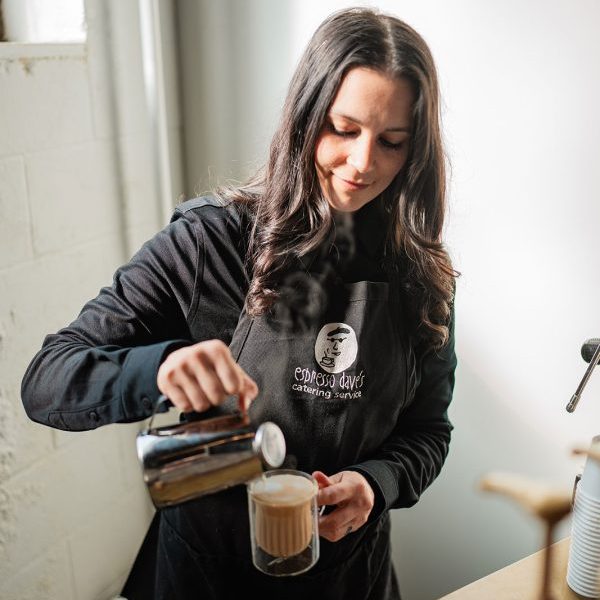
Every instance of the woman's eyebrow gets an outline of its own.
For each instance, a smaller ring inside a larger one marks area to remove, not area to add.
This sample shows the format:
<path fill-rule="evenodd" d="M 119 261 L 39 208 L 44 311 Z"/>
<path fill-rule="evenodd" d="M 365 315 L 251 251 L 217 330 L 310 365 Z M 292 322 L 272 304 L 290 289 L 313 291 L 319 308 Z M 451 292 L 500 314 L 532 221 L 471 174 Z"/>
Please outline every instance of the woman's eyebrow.
<path fill-rule="evenodd" d="M 360 120 L 345 114 L 339 113 L 335 111 L 330 112 L 331 115 L 345 119 L 362 126 L 364 124 Z M 399 126 L 395 127 L 385 128 L 385 132 L 405 132 L 410 133 L 411 130 L 409 126 Z"/>

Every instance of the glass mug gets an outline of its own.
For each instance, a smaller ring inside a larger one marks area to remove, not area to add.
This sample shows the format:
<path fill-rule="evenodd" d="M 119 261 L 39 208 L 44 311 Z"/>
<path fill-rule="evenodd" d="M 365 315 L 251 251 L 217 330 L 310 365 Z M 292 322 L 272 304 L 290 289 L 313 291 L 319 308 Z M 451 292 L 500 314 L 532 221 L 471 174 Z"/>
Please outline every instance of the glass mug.
<path fill-rule="evenodd" d="M 256 568 L 267 574 L 277 576 L 297 575 L 310 569 L 319 559 L 319 547 L 317 497 L 318 487 L 316 480 L 310 475 L 300 471 L 284 469 L 269 470 L 247 484 L 252 555 L 253 562 Z"/>

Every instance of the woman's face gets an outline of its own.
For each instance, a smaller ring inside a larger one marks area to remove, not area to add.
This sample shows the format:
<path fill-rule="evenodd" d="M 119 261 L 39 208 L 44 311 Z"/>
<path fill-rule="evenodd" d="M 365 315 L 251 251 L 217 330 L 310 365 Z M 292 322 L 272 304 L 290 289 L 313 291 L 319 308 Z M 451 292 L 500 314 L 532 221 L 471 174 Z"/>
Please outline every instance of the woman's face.
<path fill-rule="evenodd" d="M 414 94 L 410 83 L 404 79 L 391 79 L 376 70 L 356 66 L 345 75 L 329 110 L 316 144 L 315 159 L 317 174 L 321 189 L 333 209 L 349 213 L 358 210 L 385 190 L 406 162 L 410 138 L 412 109 Z"/>

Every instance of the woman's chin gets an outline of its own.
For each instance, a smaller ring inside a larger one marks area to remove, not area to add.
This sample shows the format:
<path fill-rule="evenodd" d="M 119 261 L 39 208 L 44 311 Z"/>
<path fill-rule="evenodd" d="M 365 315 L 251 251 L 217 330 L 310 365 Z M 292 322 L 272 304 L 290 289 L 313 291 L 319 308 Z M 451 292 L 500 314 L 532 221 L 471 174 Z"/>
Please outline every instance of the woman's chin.
<path fill-rule="evenodd" d="M 342 196 L 336 196 L 332 198 L 328 198 L 329 205 L 335 211 L 348 213 L 352 212 L 356 212 L 373 199 L 371 198 L 360 198 L 355 196 L 344 195 Z"/>

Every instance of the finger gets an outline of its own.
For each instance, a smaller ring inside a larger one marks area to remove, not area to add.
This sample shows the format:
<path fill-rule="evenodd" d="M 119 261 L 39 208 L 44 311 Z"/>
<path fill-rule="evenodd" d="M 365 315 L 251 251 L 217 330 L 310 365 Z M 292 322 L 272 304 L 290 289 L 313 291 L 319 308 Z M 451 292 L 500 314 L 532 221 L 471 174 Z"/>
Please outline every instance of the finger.
<path fill-rule="evenodd" d="M 319 519 L 319 535 L 331 541 L 338 541 L 350 533 L 358 530 L 367 522 L 368 516 L 367 514 L 360 514 L 355 511 L 345 512 L 345 515 L 337 521 L 332 520 L 324 524 L 323 525 Z M 332 512 L 329 517 L 334 514 Z"/>
<path fill-rule="evenodd" d="M 157 376 L 157 385 L 159 389 L 172 403 L 175 407 L 183 412 L 190 412 L 194 409 L 182 388 L 178 384 L 175 372 L 166 368 L 165 363 L 162 364 Z"/>
<path fill-rule="evenodd" d="M 350 523 L 345 523 L 339 527 L 335 528 L 319 528 L 319 535 L 324 538 L 332 542 L 336 542 L 342 539 L 360 527 L 355 525 L 355 521 L 348 522 Z"/>
<path fill-rule="evenodd" d="M 334 505 L 338 505 L 348 500 L 352 496 L 350 486 L 340 482 L 341 483 L 330 483 L 326 486 L 319 489 L 318 496 L 318 502 L 321 504 Z"/>
<path fill-rule="evenodd" d="M 333 482 L 327 475 L 320 471 L 315 471 L 311 474 L 315 479 L 320 489 L 327 487 L 333 484 Z"/>
<path fill-rule="evenodd" d="M 203 355 L 198 355 L 191 365 L 197 383 L 210 404 L 216 406 L 222 403 L 227 395 L 223 386 L 209 358 Z"/>
<path fill-rule="evenodd" d="M 184 367 L 177 372 L 176 382 L 178 386 L 183 392 L 195 411 L 200 412 L 207 410 L 212 405 L 200 386 L 198 381 L 193 372 L 190 372 Z"/>
<path fill-rule="evenodd" d="M 193 407 L 187 398 L 187 397 L 181 388 L 173 384 L 168 384 L 158 389 L 166 396 L 167 396 L 175 407 L 185 413 L 193 411 Z"/>
<path fill-rule="evenodd" d="M 347 506 L 343 507 L 339 507 L 327 515 L 319 517 L 319 533 L 324 532 L 330 535 L 339 536 L 343 534 L 349 525 L 359 518 L 355 507 Z"/>
<path fill-rule="evenodd" d="M 256 383 L 249 376 L 244 373 L 243 384 L 238 398 L 240 410 L 245 413 L 248 409 L 251 402 L 255 399 L 258 394 L 258 387 Z"/>
<path fill-rule="evenodd" d="M 224 347 L 219 351 L 217 351 L 213 359 L 213 367 L 218 377 L 225 392 L 229 395 L 238 394 L 241 390 L 244 384 L 243 371 L 233 359 L 228 348 Z"/>
<path fill-rule="evenodd" d="M 324 488 L 328 487 L 333 484 L 332 479 L 320 471 L 315 471 L 311 474 L 317 482 L 319 490 L 317 496 L 317 505 L 321 507 L 318 515 L 322 515 L 327 505 L 327 502 L 323 500 L 323 497 L 321 491 Z"/>

